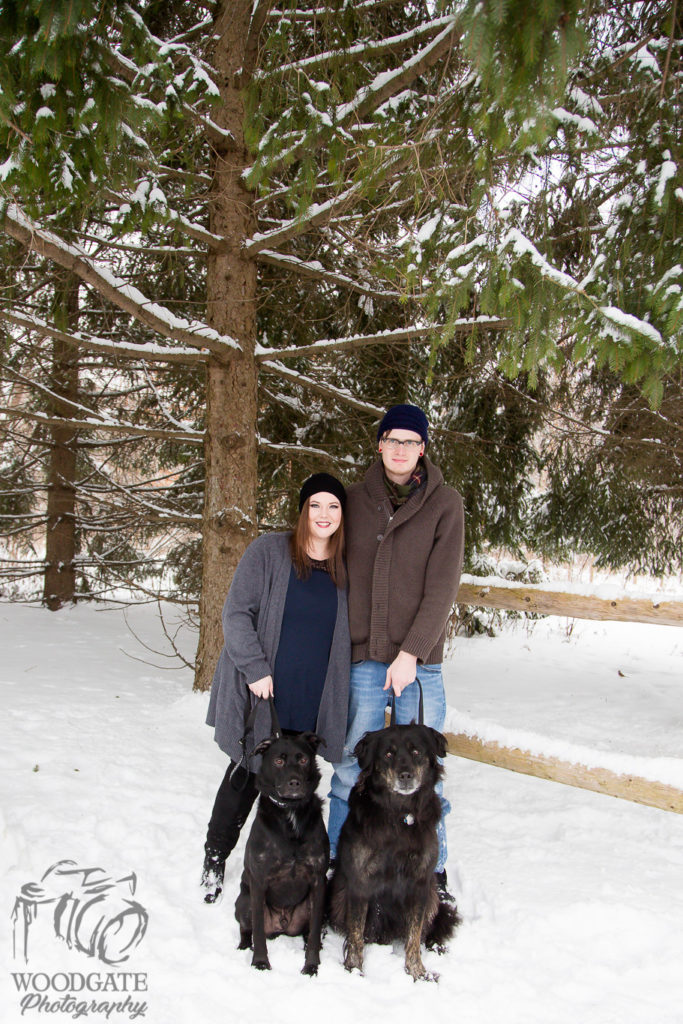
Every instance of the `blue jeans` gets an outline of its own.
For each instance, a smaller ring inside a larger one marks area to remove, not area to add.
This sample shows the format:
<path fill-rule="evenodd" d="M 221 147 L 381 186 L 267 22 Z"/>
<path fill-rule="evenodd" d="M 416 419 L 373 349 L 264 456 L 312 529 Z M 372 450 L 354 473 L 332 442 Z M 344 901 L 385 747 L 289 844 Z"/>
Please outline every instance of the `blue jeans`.
<path fill-rule="evenodd" d="M 389 664 L 367 660 L 351 664 L 349 712 L 343 760 L 335 765 L 331 785 L 328 829 L 331 857 L 335 856 L 340 831 L 348 812 L 348 796 L 359 774 L 358 764 L 352 753 L 357 743 L 366 732 L 381 729 L 385 723 L 385 709 L 391 702 L 392 690 L 383 691 Z M 422 685 L 424 704 L 424 724 L 443 732 L 446 707 L 441 664 L 417 665 L 417 675 Z M 418 719 L 419 688 L 411 683 L 396 700 L 396 724 L 407 724 Z M 436 871 L 444 870 L 447 857 L 445 817 L 450 810 L 450 803 L 443 797 L 442 786 L 440 781 L 435 788 L 441 801 L 442 813 L 437 829 L 439 848 L 439 856 Z"/>

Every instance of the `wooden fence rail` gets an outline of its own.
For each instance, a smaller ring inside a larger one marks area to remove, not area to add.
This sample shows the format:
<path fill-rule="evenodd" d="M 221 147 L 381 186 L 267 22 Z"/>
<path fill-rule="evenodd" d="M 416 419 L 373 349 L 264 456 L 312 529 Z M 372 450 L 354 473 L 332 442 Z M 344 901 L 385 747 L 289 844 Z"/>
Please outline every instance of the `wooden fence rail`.
<path fill-rule="evenodd" d="M 608 597 L 567 592 L 547 584 L 519 584 L 496 578 L 481 578 L 464 576 L 456 599 L 459 604 L 595 620 L 611 620 L 683 626 L 683 599 L 667 596 L 646 598 L 624 595 Z M 506 746 L 461 733 L 447 733 L 449 753 L 506 769 L 683 814 L 683 790 L 666 784 L 631 775 L 622 775 L 603 768 L 579 764 Z"/>
<path fill-rule="evenodd" d="M 465 734 L 446 733 L 449 753 L 525 774 L 679 813 L 683 813 L 683 791 L 672 786 L 633 775 L 622 775 L 604 768 L 574 763 L 546 755 L 537 755 L 521 749 L 502 746 L 495 742 L 482 740 Z"/>
<path fill-rule="evenodd" d="M 464 576 L 459 588 L 456 600 L 459 604 L 596 620 L 610 620 L 653 623 L 683 627 L 683 599 L 662 595 L 661 601 L 658 597 L 640 597 L 624 595 L 613 598 L 567 592 L 547 584 L 518 584 L 495 578 L 481 578 Z"/>

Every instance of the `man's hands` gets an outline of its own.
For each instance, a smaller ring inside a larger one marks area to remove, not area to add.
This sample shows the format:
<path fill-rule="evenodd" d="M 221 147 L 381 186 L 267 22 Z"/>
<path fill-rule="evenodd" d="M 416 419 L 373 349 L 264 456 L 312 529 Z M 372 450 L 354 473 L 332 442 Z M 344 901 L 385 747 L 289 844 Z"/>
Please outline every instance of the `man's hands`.
<path fill-rule="evenodd" d="M 386 675 L 386 681 L 383 689 L 386 690 L 392 688 L 395 695 L 400 696 L 401 692 L 416 679 L 417 657 L 410 654 L 404 651 L 400 651 L 398 655 L 392 663 L 388 667 Z"/>
<path fill-rule="evenodd" d="M 269 675 L 248 685 L 250 690 L 259 698 L 266 699 L 273 696 L 273 683 L 272 676 Z"/>

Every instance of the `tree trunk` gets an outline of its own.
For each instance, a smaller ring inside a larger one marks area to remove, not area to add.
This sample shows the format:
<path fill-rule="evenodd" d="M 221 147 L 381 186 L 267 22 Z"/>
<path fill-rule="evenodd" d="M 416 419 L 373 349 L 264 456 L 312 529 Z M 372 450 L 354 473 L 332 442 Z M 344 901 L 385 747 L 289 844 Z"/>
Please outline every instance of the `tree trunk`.
<path fill-rule="evenodd" d="M 75 487 L 77 450 L 77 433 L 72 425 L 51 425 L 52 442 L 48 478 L 45 572 L 43 602 L 52 612 L 75 599 L 75 578 L 74 559 L 76 551 Z M 73 420 L 73 408 L 60 399 L 78 401 L 78 350 L 55 338 L 52 349 L 52 373 L 49 385 L 56 396 L 51 411 L 54 416 Z M 58 290 L 55 319 L 63 321 L 65 328 L 75 330 L 78 313 L 78 279 L 71 276 Z"/>
<path fill-rule="evenodd" d="M 252 194 L 244 187 L 242 175 L 249 162 L 243 139 L 244 104 L 235 77 L 242 67 L 253 0 L 225 0 L 216 15 L 214 60 L 221 87 L 222 103 L 213 116 L 220 126 L 230 132 L 234 141 L 214 148 L 210 229 L 226 239 L 225 252 L 210 254 L 207 275 L 208 321 L 213 328 L 238 340 L 243 350 L 223 357 L 212 356 L 208 364 L 206 389 L 205 494 L 203 521 L 202 589 L 200 607 L 200 633 L 194 689 L 208 690 L 222 645 L 221 610 L 234 570 L 249 541 L 256 537 L 257 437 L 257 372 L 254 356 L 256 332 L 256 262 L 244 255 L 243 243 L 255 230 Z"/>

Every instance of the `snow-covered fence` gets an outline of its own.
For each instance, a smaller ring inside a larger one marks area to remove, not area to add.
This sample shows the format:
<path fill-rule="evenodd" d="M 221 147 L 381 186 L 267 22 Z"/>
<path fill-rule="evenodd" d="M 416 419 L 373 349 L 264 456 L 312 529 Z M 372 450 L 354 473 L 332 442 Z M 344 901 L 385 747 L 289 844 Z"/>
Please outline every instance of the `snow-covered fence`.
<path fill-rule="evenodd" d="M 678 813 L 683 813 L 683 790 L 673 785 L 629 773 L 622 773 L 597 765 L 589 765 L 501 744 L 464 733 L 446 733 L 449 753 L 528 775 L 589 790 Z"/>
<path fill-rule="evenodd" d="M 544 584 L 524 584 L 495 577 L 482 578 L 464 575 L 456 598 L 459 604 L 586 619 L 653 623 L 664 625 L 683 626 L 683 599 L 675 595 L 629 595 L 611 585 L 604 585 L 590 591 L 570 585 L 566 588 Z M 627 771 L 619 771 L 502 744 L 463 732 L 446 734 L 450 753 L 514 771 L 683 814 L 683 788 Z"/>
<path fill-rule="evenodd" d="M 457 603 L 462 604 L 533 613 L 588 619 L 654 623 L 662 625 L 683 626 L 683 598 L 673 595 L 658 594 L 646 595 L 628 595 L 611 584 L 600 586 L 588 593 L 585 588 L 575 589 L 570 583 L 565 587 L 542 584 L 524 584 L 495 577 L 478 577 L 463 575 L 457 597 Z"/>

